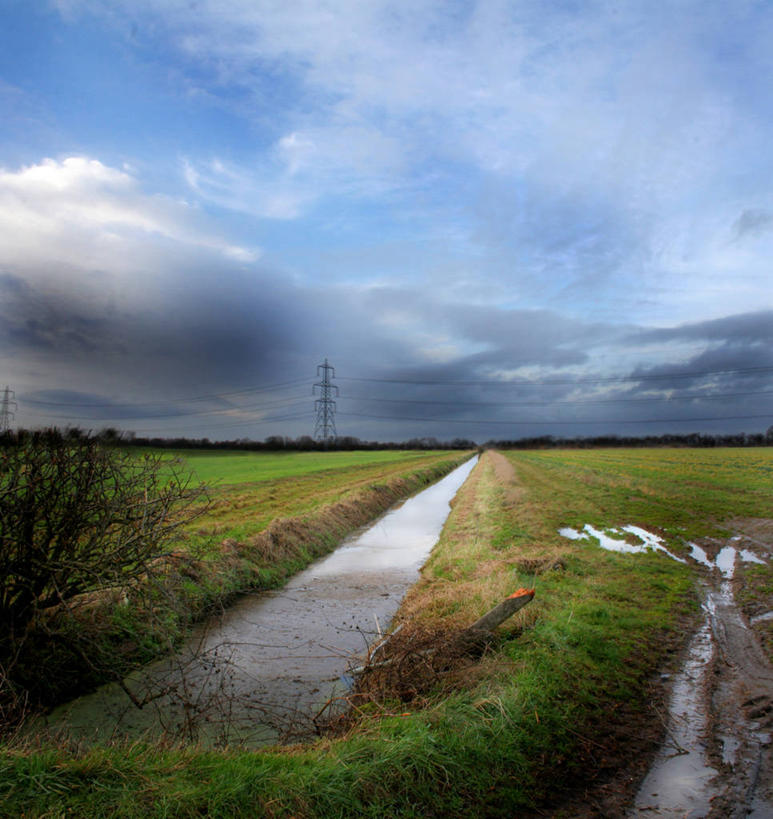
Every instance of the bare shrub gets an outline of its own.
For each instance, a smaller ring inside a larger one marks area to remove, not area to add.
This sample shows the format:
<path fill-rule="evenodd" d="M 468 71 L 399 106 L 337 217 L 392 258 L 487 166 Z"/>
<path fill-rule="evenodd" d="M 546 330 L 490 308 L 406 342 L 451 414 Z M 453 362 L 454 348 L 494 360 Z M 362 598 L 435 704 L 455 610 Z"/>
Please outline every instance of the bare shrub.
<path fill-rule="evenodd" d="M 136 597 L 136 589 L 151 576 L 173 532 L 200 511 L 203 488 L 196 487 L 176 463 L 151 454 L 137 455 L 106 444 L 103 440 L 77 432 L 63 433 L 55 429 L 6 435 L 0 442 L 0 666 L 3 679 L 14 682 L 16 666 L 29 662 L 29 648 L 38 663 L 45 653 L 41 651 L 40 633 L 47 635 L 46 647 L 52 655 L 59 649 L 78 650 L 71 643 L 73 611 L 103 610 Z M 45 666 L 36 668 L 38 674 L 47 672 Z M 90 665 L 94 662 L 81 650 Z"/>

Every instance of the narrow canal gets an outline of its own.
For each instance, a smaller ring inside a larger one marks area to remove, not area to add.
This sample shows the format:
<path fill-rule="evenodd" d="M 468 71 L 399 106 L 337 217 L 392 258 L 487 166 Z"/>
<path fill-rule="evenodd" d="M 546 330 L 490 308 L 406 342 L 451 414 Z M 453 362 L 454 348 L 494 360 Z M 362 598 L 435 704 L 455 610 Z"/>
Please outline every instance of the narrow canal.
<path fill-rule="evenodd" d="M 318 721 L 344 708 L 343 696 L 351 683 L 349 671 L 374 640 L 385 630 L 434 546 L 450 510 L 449 504 L 478 461 L 474 457 L 432 486 L 392 509 L 368 528 L 348 538 L 335 551 L 297 575 L 282 590 L 245 596 L 221 617 L 198 628 L 180 652 L 148 666 L 125 680 L 125 686 L 144 707 L 138 708 L 117 683 L 56 709 L 47 720 L 50 730 L 63 730 L 86 742 L 102 742 L 112 738 L 188 740 L 210 745 L 237 743 L 255 745 L 303 739 L 313 734 Z"/>

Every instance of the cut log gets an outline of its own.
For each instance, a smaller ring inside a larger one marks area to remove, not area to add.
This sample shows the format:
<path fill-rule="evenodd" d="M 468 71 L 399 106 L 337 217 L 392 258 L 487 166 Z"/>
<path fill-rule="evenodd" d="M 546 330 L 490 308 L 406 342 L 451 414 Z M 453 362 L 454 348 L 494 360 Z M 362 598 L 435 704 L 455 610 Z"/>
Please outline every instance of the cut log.
<path fill-rule="evenodd" d="M 468 631 L 484 631 L 491 632 L 506 620 L 527 604 L 533 599 L 535 593 L 535 589 L 529 589 L 521 588 L 500 603 L 469 627 Z"/>

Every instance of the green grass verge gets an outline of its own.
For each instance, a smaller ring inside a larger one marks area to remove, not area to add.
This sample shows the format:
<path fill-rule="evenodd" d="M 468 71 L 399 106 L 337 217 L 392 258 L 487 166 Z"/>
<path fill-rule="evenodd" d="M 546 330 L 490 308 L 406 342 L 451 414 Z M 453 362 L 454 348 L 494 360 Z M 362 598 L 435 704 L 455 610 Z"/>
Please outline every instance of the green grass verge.
<path fill-rule="evenodd" d="M 325 740 L 307 748 L 219 752 L 137 745 L 73 754 L 61 749 L 7 748 L 0 758 L 0 805 L 7 816 L 375 816 L 511 816 L 554 803 L 563 785 L 602 767 L 610 727 L 648 711 L 649 681 L 687 635 L 683 624 L 698 611 L 692 569 L 661 554 L 625 555 L 609 553 L 592 544 L 566 541 L 557 534 L 558 526 L 592 523 L 601 527 L 631 523 L 662 532 L 675 552 L 684 537 L 718 529 L 727 514 L 769 514 L 773 493 L 756 472 L 755 461 L 735 458 L 733 469 L 723 469 L 718 453 L 661 450 L 652 453 L 598 452 L 512 453 L 517 479 L 509 486 L 487 457 L 458 496 L 439 545 L 404 608 L 405 615 L 434 624 L 471 622 L 507 590 L 528 583 L 538 589 L 534 601 L 502 629 L 496 650 L 460 689 L 439 689 L 418 707 L 400 705 L 399 715 L 365 720 L 344 738 Z"/>

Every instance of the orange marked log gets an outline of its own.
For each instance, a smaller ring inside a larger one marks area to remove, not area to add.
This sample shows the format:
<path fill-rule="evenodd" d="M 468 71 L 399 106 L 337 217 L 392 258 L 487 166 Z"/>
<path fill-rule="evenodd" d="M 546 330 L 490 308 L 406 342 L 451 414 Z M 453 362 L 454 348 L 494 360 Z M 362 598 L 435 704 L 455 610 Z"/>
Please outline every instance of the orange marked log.
<path fill-rule="evenodd" d="M 468 630 L 471 631 L 486 631 L 490 632 L 527 604 L 533 599 L 535 593 L 535 589 L 530 589 L 520 588 L 496 606 L 472 625 Z"/>
<path fill-rule="evenodd" d="M 535 589 L 529 589 L 522 587 L 515 591 L 515 592 L 508 596 L 507 600 L 508 599 L 520 597 L 525 595 L 529 595 L 533 597 L 535 593 Z"/>

